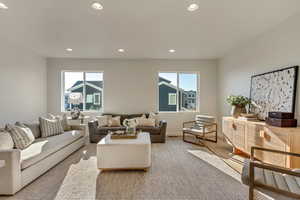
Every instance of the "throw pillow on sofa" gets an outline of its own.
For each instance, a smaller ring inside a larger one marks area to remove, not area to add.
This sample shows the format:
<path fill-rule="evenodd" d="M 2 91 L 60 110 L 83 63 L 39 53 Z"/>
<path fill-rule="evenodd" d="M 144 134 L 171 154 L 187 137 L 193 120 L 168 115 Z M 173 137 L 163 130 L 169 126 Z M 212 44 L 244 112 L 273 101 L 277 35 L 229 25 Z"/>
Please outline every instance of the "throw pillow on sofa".
<path fill-rule="evenodd" d="M 98 127 L 105 127 L 109 125 L 108 122 L 109 122 L 109 118 L 111 118 L 111 116 L 107 115 L 103 115 L 105 116 L 96 116 L 96 118 L 98 122 Z"/>
<path fill-rule="evenodd" d="M 141 118 L 143 117 L 139 118 L 136 119 L 138 126 L 142 126 L 153 127 L 155 126 L 155 119 L 149 118 Z"/>
<path fill-rule="evenodd" d="M 117 116 L 115 117 L 109 118 L 108 122 L 108 126 L 111 127 L 120 127 L 121 126 L 120 117 L 121 116 Z"/>
<path fill-rule="evenodd" d="M 17 149 L 21 149 L 22 150 L 24 149 L 34 142 L 35 138 L 32 132 L 28 127 L 22 126 L 13 125 L 7 124 L 6 126 L 6 130 L 9 131 L 10 134 L 13 140 L 14 144 Z"/>
<path fill-rule="evenodd" d="M 48 119 L 41 117 L 39 118 L 41 129 L 41 134 L 43 138 L 57 135 L 62 134 L 64 131 L 62 126 L 60 120 L 54 119 Z"/>
<path fill-rule="evenodd" d="M 159 116 L 156 114 L 152 112 L 150 113 L 149 114 L 149 118 L 156 120 L 155 121 L 155 126 L 159 126 Z"/>
<path fill-rule="evenodd" d="M 63 116 L 58 115 L 56 116 L 52 114 L 49 113 L 48 115 L 52 118 L 51 119 L 55 120 L 59 120 L 60 121 L 64 131 L 70 131 L 71 129 L 71 127 L 68 123 L 67 115 L 65 114 L 61 115 Z"/>
<path fill-rule="evenodd" d="M 19 126 L 23 126 L 24 128 L 24 126 L 30 129 L 32 132 L 35 138 L 36 139 L 41 137 L 41 135 L 40 124 L 38 123 L 26 123 L 16 122 L 15 125 Z"/>
<path fill-rule="evenodd" d="M 6 150 L 13 149 L 14 147 L 14 143 L 12 138 L 9 132 L 3 129 L 0 129 L 0 150 Z"/>

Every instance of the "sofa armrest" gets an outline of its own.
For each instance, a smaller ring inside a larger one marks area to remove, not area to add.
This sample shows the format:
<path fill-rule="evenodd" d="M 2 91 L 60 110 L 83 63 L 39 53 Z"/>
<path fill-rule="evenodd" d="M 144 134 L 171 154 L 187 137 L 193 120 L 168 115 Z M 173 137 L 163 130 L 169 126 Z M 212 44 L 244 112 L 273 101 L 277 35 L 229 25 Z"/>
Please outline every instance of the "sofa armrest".
<path fill-rule="evenodd" d="M 159 124 L 160 125 L 161 133 L 162 141 L 165 142 L 166 138 L 167 123 L 165 120 L 161 120 Z"/>
<path fill-rule="evenodd" d="M 12 149 L 10 150 L 1 150 L 0 153 L 0 182 L 0 194 L 9 195 L 15 194 L 17 191 L 21 189 L 21 150 L 17 149 Z"/>

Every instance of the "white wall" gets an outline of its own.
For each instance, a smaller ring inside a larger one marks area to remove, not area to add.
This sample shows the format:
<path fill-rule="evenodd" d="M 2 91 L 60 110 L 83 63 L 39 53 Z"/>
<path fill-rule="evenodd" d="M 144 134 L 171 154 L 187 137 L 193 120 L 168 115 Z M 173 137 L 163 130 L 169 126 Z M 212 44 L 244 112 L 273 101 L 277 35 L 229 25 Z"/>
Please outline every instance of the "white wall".
<path fill-rule="evenodd" d="M 44 58 L 37 56 L 22 48 L 9 43 L 4 40 L 1 40 L 0 51 L 0 87 L 1 95 L 0 102 L 0 127 L 3 127 L 7 123 L 14 123 L 17 121 L 25 121 L 23 122 L 37 121 L 38 116 L 46 114 L 46 94 L 47 96 L 46 87 L 46 61 Z"/>
<path fill-rule="evenodd" d="M 230 106 L 227 105 L 225 101 L 226 97 L 231 94 L 239 94 L 249 96 L 251 75 L 257 74 L 270 71 L 287 66 L 300 65 L 300 28 L 299 24 L 300 18 L 300 14 L 292 17 L 273 29 L 259 36 L 245 45 L 232 51 L 222 59 L 220 60 L 218 70 L 218 95 L 219 93 L 218 102 L 219 116 L 229 115 L 230 110 Z M 296 102 L 296 115 L 300 122 L 299 106 L 300 108 L 300 97 Z M 300 86 L 299 83 L 297 92 L 299 97 L 300 91 Z"/>
<path fill-rule="evenodd" d="M 95 70 L 104 72 L 104 112 L 125 113 L 135 113 L 157 111 L 157 76 L 159 71 L 191 71 L 200 73 L 200 109 L 202 114 L 217 115 L 216 90 L 217 87 L 216 82 L 216 60 L 121 60 L 99 59 L 68 59 L 50 58 L 47 60 L 48 92 L 48 112 L 57 114 L 61 112 L 61 71 L 66 70 Z M 180 134 L 183 121 L 193 120 L 195 113 L 166 113 L 159 116 L 168 121 L 168 135 L 174 135 Z"/>

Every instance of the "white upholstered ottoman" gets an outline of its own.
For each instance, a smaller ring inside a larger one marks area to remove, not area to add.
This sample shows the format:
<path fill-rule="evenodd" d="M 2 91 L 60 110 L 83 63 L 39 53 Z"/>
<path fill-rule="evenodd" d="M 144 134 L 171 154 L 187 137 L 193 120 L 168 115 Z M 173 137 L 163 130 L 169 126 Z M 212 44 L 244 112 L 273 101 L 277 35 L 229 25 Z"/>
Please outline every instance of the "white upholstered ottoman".
<path fill-rule="evenodd" d="M 97 144 L 97 160 L 98 168 L 104 170 L 129 170 L 142 169 L 146 171 L 151 165 L 151 142 L 149 133 L 143 132 L 138 134 L 137 139 L 111 139 L 109 134 L 104 138 Z"/>

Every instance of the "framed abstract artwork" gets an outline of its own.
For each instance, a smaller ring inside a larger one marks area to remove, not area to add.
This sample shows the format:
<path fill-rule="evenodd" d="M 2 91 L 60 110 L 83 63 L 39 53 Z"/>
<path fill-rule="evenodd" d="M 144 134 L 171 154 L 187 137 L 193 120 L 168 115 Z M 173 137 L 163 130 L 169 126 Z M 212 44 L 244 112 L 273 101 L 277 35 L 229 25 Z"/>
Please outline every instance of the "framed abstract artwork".
<path fill-rule="evenodd" d="M 294 66 L 256 75 L 251 77 L 251 82 L 250 97 L 253 104 L 249 107 L 251 112 L 257 114 L 260 120 L 265 120 L 268 115 L 268 112 L 274 111 L 275 112 L 288 112 L 295 113 L 295 105 L 297 86 L 298 70 L 299 66 Z"/>

